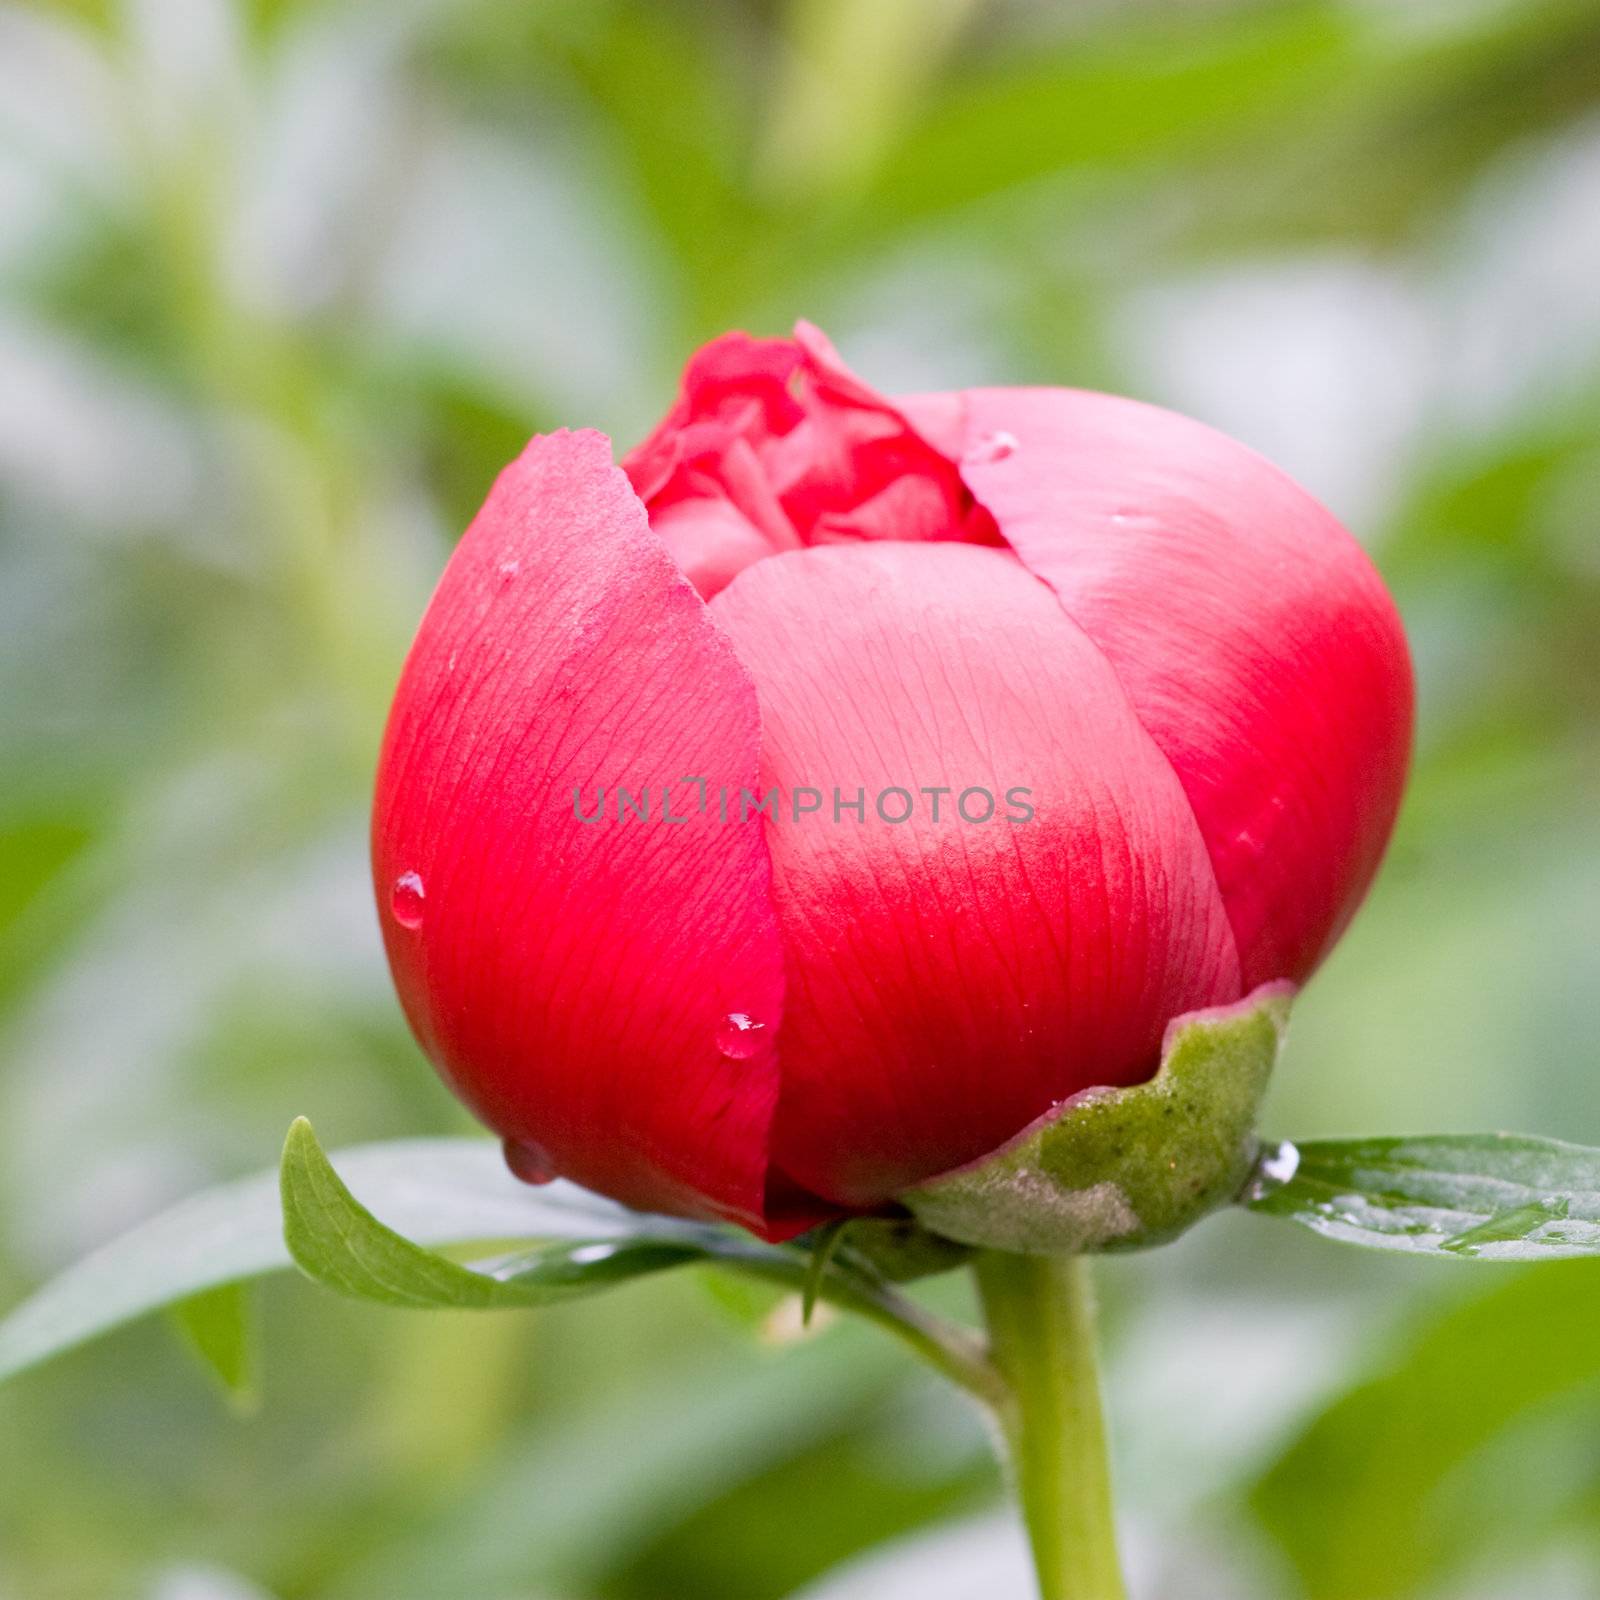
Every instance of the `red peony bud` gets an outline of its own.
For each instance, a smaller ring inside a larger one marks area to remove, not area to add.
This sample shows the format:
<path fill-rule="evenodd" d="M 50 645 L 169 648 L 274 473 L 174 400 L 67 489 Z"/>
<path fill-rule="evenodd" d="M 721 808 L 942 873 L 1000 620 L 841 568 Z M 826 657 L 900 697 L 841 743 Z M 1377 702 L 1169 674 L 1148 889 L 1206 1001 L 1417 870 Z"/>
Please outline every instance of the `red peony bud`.
<path fill-rule="evenodd" d="M 1194 421 L 1125 399 L 1070 390 L 982 390 L 888 401 L 851 376 L 817 330 L 801 325 L 793 342 L 727 335 L 696 354 L 669 417 L 618 469 L 599 433 L 541 436 L 503 474 L 447 567 L 402 674 L 379 768 L 372 848 L 385 940 L 405 1009 L 426 1051 L 532 1180 L 559 1173 L 641 1208 L 729 1218 L 778 1237 L 840 1210 L 865 1210 L 996 1149 L 1074 1093 L 1149 1078 L 1171 1019 L 1311 972 L 1363 897 L 1392 827 L 1408 760 L 1413 684 L 1400 619 L 1362 550 L 1321 506 L 1258 456 Z"/>

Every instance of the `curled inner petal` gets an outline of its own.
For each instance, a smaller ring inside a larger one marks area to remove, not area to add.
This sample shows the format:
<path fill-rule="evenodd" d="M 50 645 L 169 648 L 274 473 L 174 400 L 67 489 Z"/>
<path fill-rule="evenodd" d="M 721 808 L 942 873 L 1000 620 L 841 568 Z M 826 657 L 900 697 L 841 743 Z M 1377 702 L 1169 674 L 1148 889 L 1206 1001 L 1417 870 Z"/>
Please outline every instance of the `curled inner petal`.
<path fill-rule="evenodd" d="M 689 364 L 679 399 L 661 425 L 623 463 L 661 538 L 700 593 L 709 599 L 747 566 L 769 555 L 813 545 L 875 540 L 1000 542 L 991 517 L 978 505 L 947 450 L 936 448 L 896 405 L 851 375 L 821 332 L 802 322 L 793 341 L 759 340 L 733 333 L 706 346 Z"/>

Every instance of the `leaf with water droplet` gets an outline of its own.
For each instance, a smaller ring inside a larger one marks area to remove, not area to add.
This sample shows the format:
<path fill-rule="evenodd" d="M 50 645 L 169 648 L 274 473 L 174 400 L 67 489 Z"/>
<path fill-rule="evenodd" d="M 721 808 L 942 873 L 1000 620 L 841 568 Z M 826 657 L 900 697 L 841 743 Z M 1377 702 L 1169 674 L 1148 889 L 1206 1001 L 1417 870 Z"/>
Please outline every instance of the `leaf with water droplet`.
<path fill-rule="evenodd" d="M 1257 1157 L 1249 1179 L 1241 1194 L 1241 1199 L 1248 1202 L 1262 1199 L 1293 1179 L 1299 1167 L 1300 1157 L 1298 1148 L 1292 1142 L 1285 1141 L 1263 1147 Z"/>
<path fill-rule="evenodd" d="M 1439 1246 L 1443 1251 L 1474 1257 L 1487 1245 L 1522 1240 L 1549 1222 L 1562 1220 L 1569 1215 L 1570 1201 L 1563 1195 L 1533 1201 L 1506 1211 L 1498 1212 L 1485 1221 L 1463 1232 L 1444 1239 Z M 1555 1235 L 1555 1241 L 1565 1242 L 1567 1235 Z"/>
<path fill-rule="evenodd" d="M 1286 1218 L 1333 1239 L 1373 1249 L 1467 1259 L 1522 1261 L 1600 1255 L 1600 1151 L 1537 1137 L 1493 1134 L 1301 1142 L 1298 1169 L 1286 1183 L 1242 1197 L 1251 1210 Z"/>

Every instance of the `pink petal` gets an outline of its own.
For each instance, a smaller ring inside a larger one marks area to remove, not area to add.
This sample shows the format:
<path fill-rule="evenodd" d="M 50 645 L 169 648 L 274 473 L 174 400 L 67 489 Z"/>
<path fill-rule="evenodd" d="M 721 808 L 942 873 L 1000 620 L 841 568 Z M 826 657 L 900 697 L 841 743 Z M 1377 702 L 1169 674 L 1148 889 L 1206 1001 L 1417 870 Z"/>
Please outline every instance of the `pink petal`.
<path fill-rule="evenodd" d="M 712 342 L 690 359 L 678 398 L 659 427 L 623 462 L 653 521 L 701 594 L 708 599 L 744 567 L 773 554 L 804 545 L 862 539 L 963 539 L 998 544 L 992 518 L 975 506 L 949 451 L 929 441 L 895 403 L 852 375 L 820 331 L 802 322 L 793 341 L 757 340 L 736 332 Z M 922 403 L 928 426 L 943 438 L 960 419 L 958 410 Z"/>
<path fill-rule="evenodd" d="M 789 972 L 781 1041 L 783 1088 L 773 1143 L 776 1166 L 830 1201 L 864 1207 L 993 1149 L 1056 1101 L 1091 1085 L 1134 1082 L 1152 1070 L 1170 1016 L 1238 996 L 1240 984 L 1231 935 L 1191 811 L 1169 766 L 1142 730 L 1103 656 L 1010 552 L 945 542 L 845 544 L 778 556 L 746 569 L 711 605 L 755 677 L 763 717 L 762 784 L 781 788 L 780 817 L 766 824 Z M 879 821 L 873 802 L 887 788 L 948 787 L 938 823 L 924 795 L 911 822 Z M 995 794 L 995 820 L 963 823 L 949 811 L 969 786 Z M 833 788 L 866 790 L 867 822 L 832 815 Z M 825 792 L 827 810 L 795 819 L 790 797 L 805 786 Z M 1006 822 L 1009 788 L 1030 789 L 1033 821 Z"/>
<path fill-rule="evenodd" d="M 696 425 L 713 423 L 732 437 L 748 431 L 758 437 L 787 432 L 799 419 L 802 410 L 790 391 L 790 381 L 799 361 L 798 349 L 788 340 L 756 339 L 739 331 L 715 339 L 697 351 L 686 366 L 679 398 L 650 436 L 626 455 L 622 463 L 641 498 L 650 501 L 670 479 L 682 454 L 684 433 Z"/>
<path fill-rule="evenodd" d="M 649 521 L 682 572 L 702 597 L 709 598 L 719 592 L 740 570 L 774 552 L 771 540 L 724 497 L 678 499 L 654 512 Z"/>
<path fill-rule="evenodd" d="M 1347 923 L 1377 868 L 1397 811 L 1409 757 L 1414 695 L 1402 626 L 1385 588 L 1361 548 L 1322 506 L 1255 453 L 1197 422 L 1133 401 L 1076 390 L 975 390 L 966 394 L 963 477 L 1023 561 L 1055 590 L 1063 607 L 1104 652 L 1149 733 L 1178 774 L 1201 827 L 1236 937 L 1246 987 L 1276 978 L 1304 980 Z"/>
<path fill-rule="evenodd" d="M 501 477 L 446 569 L 404 670 L 381 757 L 372 850 L 384 936 L 400 992 L 419 1039 L 466 1100 L 502 1136 L 535 1147 L 521 1158 L 640 1207 L 763 1225 L 769 1130 L 779 1089 L 774 1046 L 784 982 L 765 846 L 758 829 L 729 827 L 697 809 L 684 775 L 754 785 L 760 731 L 752 679 L 654 533 L 602 435 L 586 432 L 537 438 Z M 652 820 L 585 824 L 575 818 L 575 789 L 586 813 L 619 785 L 652 790 Z M 732 1056 L 718 1046 L 732 1012 L 755 1022 Z M 665 783 L 688 822 L 665 824 L 655 810 Z"/>

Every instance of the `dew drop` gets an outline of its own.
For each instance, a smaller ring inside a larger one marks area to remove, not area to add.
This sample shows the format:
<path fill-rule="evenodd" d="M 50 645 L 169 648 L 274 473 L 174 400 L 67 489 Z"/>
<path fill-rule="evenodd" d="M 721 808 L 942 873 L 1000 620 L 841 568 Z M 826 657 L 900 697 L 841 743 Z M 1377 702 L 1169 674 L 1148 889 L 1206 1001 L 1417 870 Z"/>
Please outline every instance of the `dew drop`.
<path fill-rule="evenodd" d="M 1260 1201 L 1292 1180 L 1299 1168 L 1300 1154 L 1295 1144 L 1286 1141 L 1262 1150 L 1242 1197 L 1248 1202 Z"/>
<path fill-rule="evenodd" d="M 402 874 L 395 880 L 391 892 L 391 909 L 396 921 L 406 928 L 418 928 L 422 923 L 425 894 L 423 882 L 419 874 L 413 870 Z"/>
<path fill-rule="evenodd" d="M 761 1044 L 760 1035 L 764 1030 L 765 1025 L 743 1012 L 732 1012 L 725 1017 L 717 1029 L 716 1039 L 717 1047 L 724 1056 L 734 1060 L 746 1060 L 755 1055 Z"/>
<path fill-rule="evenodd" d="M 502 1145 L 506 1164 L 515 1177 L 528 1185 L 545 1185 L 553 1181 L 558 1175 L 553 1159 L 545 1149 L 534 1141 L 506 1139 Z"/>
<path fill-rule="evenodd" d="M 510 559 L 499 564 L 497 570 L 502 588 L 508 586 L 516 577 L 520 571 L 520 560 Z"/>
<path fill-rule="evenodd" d="M 967 460 L 979 464 L 988 464 L 1005 460 L 1019 449 L 1017 437 L 1006 431 L 996 431 L 982 436 L 975 441 L 967 453 Z"/>

